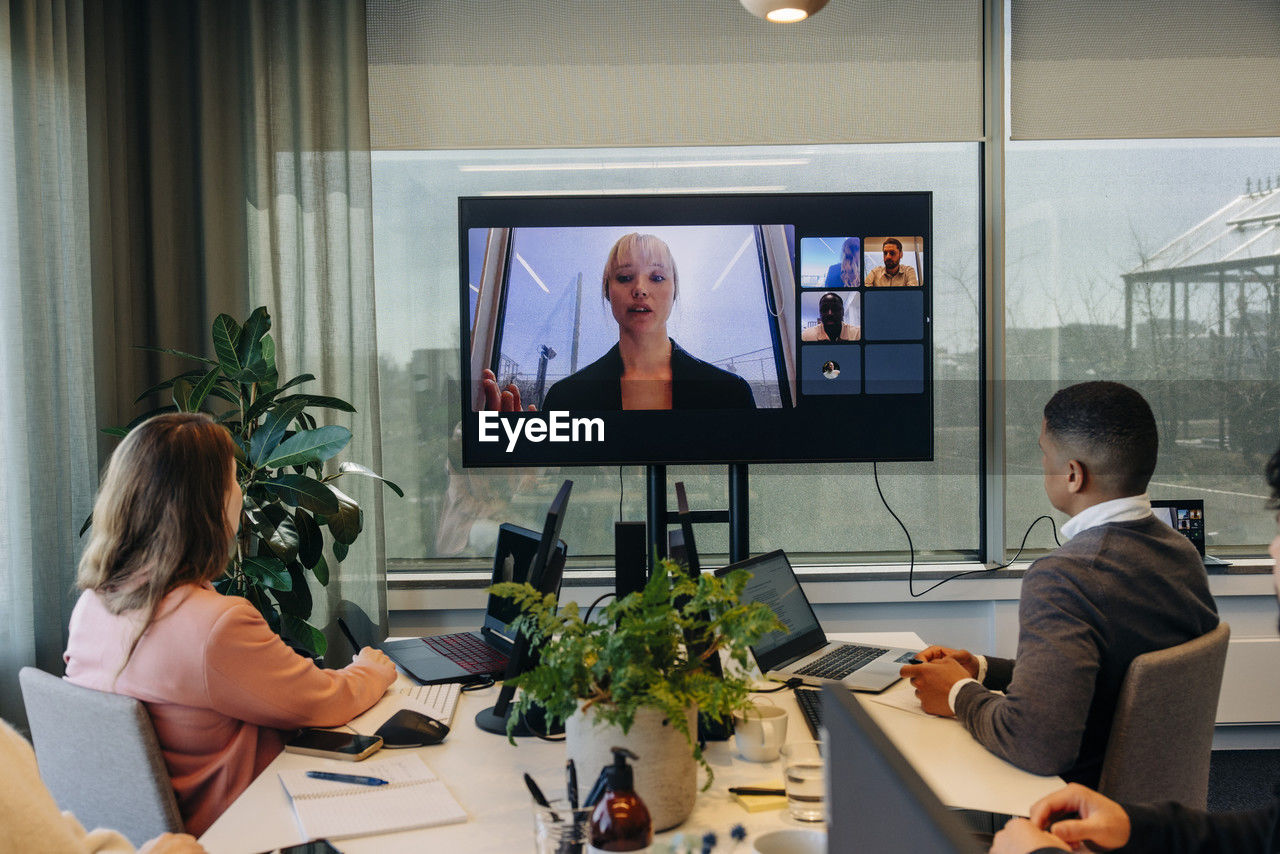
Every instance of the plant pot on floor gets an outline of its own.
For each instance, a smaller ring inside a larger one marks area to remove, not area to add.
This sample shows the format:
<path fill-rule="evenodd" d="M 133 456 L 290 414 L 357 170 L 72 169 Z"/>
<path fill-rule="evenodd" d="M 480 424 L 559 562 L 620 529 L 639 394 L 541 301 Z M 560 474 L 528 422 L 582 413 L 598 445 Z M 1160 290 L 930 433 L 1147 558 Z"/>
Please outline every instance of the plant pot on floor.
<path fill-rule="evenodd" d="M 632 762 L 635 789 L 651 814 L 653 830 L 657 832 L 677 826 L 689 816 L 693 809 L 697 792 L 697 765 L 688 739 L 658 708 L 642 707 L 637 710 L 630 731 L 624 734 L 619 727 L 601 723 L 589 709 L 585 714 L 580 710 L 569 717 L 565 729 L 568 756 L 574 761 L 585 790 L 593 783 L 600 770 L 613 762 L 612 747 L 627 747 L 639 757 Z M 686 724 L 690 732 L 696 732 L 697 720 L 696 708 L 690 707 L 686 712 Z"/>

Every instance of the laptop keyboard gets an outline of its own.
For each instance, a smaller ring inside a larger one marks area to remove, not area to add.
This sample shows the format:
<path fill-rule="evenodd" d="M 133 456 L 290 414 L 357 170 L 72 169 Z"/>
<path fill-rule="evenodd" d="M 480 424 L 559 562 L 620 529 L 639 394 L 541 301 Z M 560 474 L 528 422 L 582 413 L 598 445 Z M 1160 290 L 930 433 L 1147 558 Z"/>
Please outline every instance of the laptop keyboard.
<path fill-rule="evenodd" d="M 423 639 L 432 649 L 452 660 L 470 673 L 478 674 L 489 673 L 500 673 L 506 670 L 508 657 L 497 650 L 492 648 L 472 634 L 464 633 L 438 636 L 428 636 Z"/>
<path fill-rule="evenodd" d="M 832 651 L 794 672 L 799 675 L 825 679 L 840 680 L 886 653 L 889 649 L 850 644 L 846 644 Z"/>
<path fill-rule="evenodd" d="M 797 702 L 814 740 L 821 740 L 820 728 L 821 726 L 820 691 L 810 689 L 798 688 L 794 691 Z"/>

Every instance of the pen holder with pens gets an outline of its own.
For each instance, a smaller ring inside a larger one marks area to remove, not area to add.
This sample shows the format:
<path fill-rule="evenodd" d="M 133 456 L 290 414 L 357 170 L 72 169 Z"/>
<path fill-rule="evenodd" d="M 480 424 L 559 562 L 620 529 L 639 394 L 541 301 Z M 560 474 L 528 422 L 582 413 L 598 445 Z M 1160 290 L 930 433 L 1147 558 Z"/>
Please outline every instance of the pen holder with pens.
<path fill-rule="evenodd" d="M 593 807 L 570 808 L 565 800 L 553 800 L 546 806 L 534 805 L 535 854 L 584 854 L 589 840 L 590 821 Z"/>

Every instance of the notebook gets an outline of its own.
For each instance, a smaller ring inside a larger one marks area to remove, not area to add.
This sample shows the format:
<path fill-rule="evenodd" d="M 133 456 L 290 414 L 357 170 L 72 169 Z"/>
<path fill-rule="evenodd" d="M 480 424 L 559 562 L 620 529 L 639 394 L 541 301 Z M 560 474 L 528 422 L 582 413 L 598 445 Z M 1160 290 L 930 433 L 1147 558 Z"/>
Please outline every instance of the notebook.
<path fill-rule="evenodd" d="M 376 645 L 400 667 L 422 683 L 465 681 L 478 677 L 497 677 L 505 673 L 514 644 L 514 637 L 509 624 L 519 615 L 519 608 L 513 601 L 489 595 L 483 624 L 479 631 L 448 634 L 384 642 Z M 503 581 L 526 582 L 541 539 L 539 533 L 508 523 L 500 525 L 494 560 L 491 583 Z M 567 546 L 560 540 L 556 551 L 563 554 Z"/>
<path fill-rule="evenodd" d="M 1168 499 L 1151 501 L 1153 514 L 1163 522 L 1186 536 L 1196 547 L 1206 567 L 1228 567 L 1229 563 L 1206 553 L 1206 526 L 1204 514 L 1204 503 L 1202 499 Z"/>
<path fill-rule="evenodd" d="M 785 626 L 784 630 L 771 632 L 750 648 L 761 671 L 768 677 L 780 680 L 798 678 L 810 685 L 841 684 L 853 690 L 879 692 L 898 680 L 900 668 L 917 654 L 917 650 L 828 641 L 783 551 L 779 550 L 718 569 L 715 575 L 722 576 L 740 567 L 753 573 L 743 592 L 744 602 L 763 602 L 769 605 Z"/>
<path fill-rule="evenodd" d="M 340 772 L 383 778 L 390 782 L 386 786 L 370 786 L 308 778 L 305 769 L 287 769 L 279 772 L 279 778 L 291 799 L 300 829 L 307 839 L 336 839 L 465 822 L 468 816 L 445 786 L 417 755 L 409 755 L 386 759 L 372 759 L 355 765 L 346 763 Z"/>
<path fill-rule="evenodd" d="M 348 722 L 347 726 L 360 735 L 373 735 L 393 715 L 402 708 L 419 712 L 450 726 L 460 698 L 461 684 L 456 682 L 427 685 L 418 685 L 402 674 L 397 674 L 397 679 L 378 702 L 365 712 Z"/>

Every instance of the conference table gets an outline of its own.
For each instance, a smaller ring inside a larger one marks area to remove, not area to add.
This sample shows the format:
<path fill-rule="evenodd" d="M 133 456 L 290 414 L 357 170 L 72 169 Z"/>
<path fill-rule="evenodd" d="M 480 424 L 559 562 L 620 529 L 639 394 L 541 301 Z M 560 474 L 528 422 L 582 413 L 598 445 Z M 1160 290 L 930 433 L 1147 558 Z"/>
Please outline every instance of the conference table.
<path fill-rule="evenodd" d="M 506 854 L 533 850 L 532 801 L 521 774 L 528 772 L 552 798 L 563 794 L 566 752 L 563 744 L 524 737 L 513 747 L 506 738 L 481 731 L 473 723 L 474 714 L 494 704 L 498 688 L 462 694 L 445 743 L 408 752 L 417 753 L 447 787 L 469 816 L 465 823 L 333 841 L 344 854 L 389 854 L 430 851 Z M 954 719 L 931 717 L 858 695 L 866 710 L 945 804 L 960 808 L 1023 816 L 1034 801 L 1064 785 L 1060 778 L 1036 776 L 1020 770 L 986 751 Z M 254 854 L 305 841 L 277 774 L 287 768 L 335 770 L 358 773 L 356 764 L 282 752 L 199 839 L 211 854 Z M 680 833 L 701 835 L 709 831 L 726 841 L 733 825 L 743 825 L 750 839 L 770 830 L 810 826 L 791 818 L 786 809 L 748 813 L 727 791 L 730 786 L 777 784 L 782 780 L 781 762 L 759 763 L 742 759 L 732 741 L 708 743 L 704 753 L 715 774 L 711 788 L 698 794 L 693 814 L 680 826 L 657 836 L 660 841 Z M 791 690 L 752 697 L 789 709 L 787 741 L 810 739 L 810 734 Z M 876 632 L 833 635 L 833 639 L 915 648 L 926 645 L 913 633 Z M 910 705 L 914 695 L 909 685 L 901 680 L 885 692 L 884 699 Z"/>

